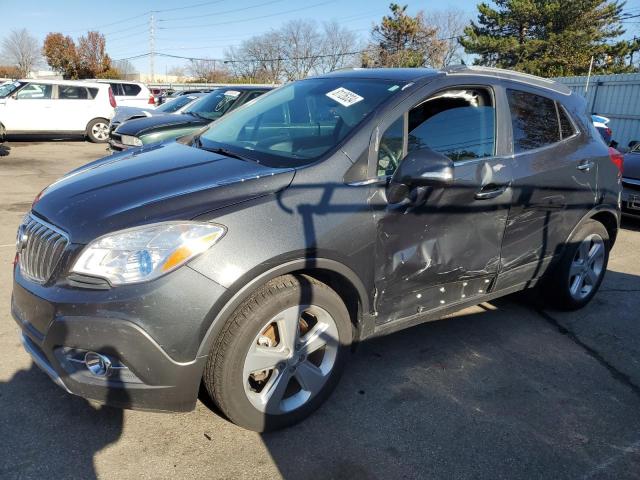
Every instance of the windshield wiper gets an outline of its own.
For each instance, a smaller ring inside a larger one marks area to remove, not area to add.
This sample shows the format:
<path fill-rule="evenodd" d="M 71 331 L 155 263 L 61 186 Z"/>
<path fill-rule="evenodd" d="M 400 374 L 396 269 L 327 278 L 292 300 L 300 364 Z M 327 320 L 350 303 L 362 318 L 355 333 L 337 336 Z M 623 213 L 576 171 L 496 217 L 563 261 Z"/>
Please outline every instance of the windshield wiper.
<path fill-rule="evenodd" d="M 200 148 L 209 151 L 213 153 L 217 153 L 228 157 L 244 160 L 246 160 L 246 158 L 225 148 L 221 147 L 205 147 L 201 146 Z M 198 141 L 202 146 L 202 144 L 199 138 L 198 137 Z"/>

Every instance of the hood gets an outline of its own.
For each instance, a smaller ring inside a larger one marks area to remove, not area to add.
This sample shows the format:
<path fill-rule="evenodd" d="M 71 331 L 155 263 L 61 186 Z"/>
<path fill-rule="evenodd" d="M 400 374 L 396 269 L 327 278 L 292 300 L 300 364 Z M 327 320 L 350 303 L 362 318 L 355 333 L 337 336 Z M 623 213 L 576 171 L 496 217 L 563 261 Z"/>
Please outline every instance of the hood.
<path fill-rule="evenodd" d="M 134 117 L 144 118 L 153 115 L 163 114 L 165 112 L 156 112 L 152 109 L 136 107 L 118 106 L 120 107 L 116 107 L 114 115 L 111 120 L 111 124 L 118 124 L 128 120 Z"/>
<path fill-rule="evenodd" d="M 167 128 L 183 127 L 187 127 L 191 126 L 195 127 L 207 125 L 213 120 L 200 118 L 190 114 L 162 114 L 144 118 L 137 118 L 128 121 L 119 126 L 116 130 L 116 134 L 125 135 L 138 136 L 155 131 Z"/>
<path fill-rule="evenodd" d="M 628 153 L 624 155 L 623 170 L 623 177 L 635 179 L 640 180 L 640 153 L 633 152 L 635 153 Z"/>
<path fill-rule="evenodd" d="M 73 243 L 85 244 L 106 233 L 139 225 L 169 220 L 188 220 L 209 211 L 282 190 L 291 183 L 296 170 L 271 168 L 253 162 L 228 157 L 174 142 L 170 142 L 106 157 L 71 172 L 46 188 L 34 204 L 33 211 L 47 221 L 65 230 Z"/>

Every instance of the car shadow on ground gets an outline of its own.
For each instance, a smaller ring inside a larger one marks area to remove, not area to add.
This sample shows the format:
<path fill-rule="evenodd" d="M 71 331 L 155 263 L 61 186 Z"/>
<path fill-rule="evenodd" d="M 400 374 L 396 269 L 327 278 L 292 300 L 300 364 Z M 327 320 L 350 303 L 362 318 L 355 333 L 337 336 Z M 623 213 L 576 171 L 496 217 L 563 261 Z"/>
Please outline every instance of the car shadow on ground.
<path fill-rule="evenodd" d="M 566 315 L 561 312 L 538 312 L 531 297 L 521 295 L 504 298 L 472 309 L 455 318 L 422 325 L 361 344 L 336 392 L 320 410 L 302 423 L 285 430 L 261 435 L 282 476 L 287 479 L 466 478 L 636 478 L 640 462 L 640 389 L 617 375 L 614 367 L 578 342 L 555 319 Z M 606 285 L 639 284 L 640 277 L 609 271 Z M 611 314 L 597 297 L 584 311 L 593 315 Z M 633 333 L 640 341 L 640 329 Z"/>
<path fill-rule="evenodd" d="M 11 147 L 10 147 L 7 145 L 0 145 L 0 157 L 8 156 L 10 153 Z"/>

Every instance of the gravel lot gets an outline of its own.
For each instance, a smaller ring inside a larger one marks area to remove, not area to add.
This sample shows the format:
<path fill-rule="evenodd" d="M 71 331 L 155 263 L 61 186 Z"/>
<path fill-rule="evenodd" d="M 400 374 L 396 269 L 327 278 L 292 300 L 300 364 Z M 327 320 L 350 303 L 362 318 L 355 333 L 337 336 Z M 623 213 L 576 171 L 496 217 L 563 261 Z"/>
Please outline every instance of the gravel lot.
<path fill-rule="evenodd" d="M 81 142 L 31 142 L 0 145 L 0 478 L 271 478 L 306 479 L 473 478 L 640 479 L 640 222 L 626 221 L 614 249 L 603 288 L 586 310 L 570 314 L 540 310 L 521 299 L 507 298 L 462 312 L 454 319 L 424 325 L 363 344 L 356 353 L 338 389 L 324 407 L 304 423 L 279 433 L 262 435 L 241 430 L 218 416 L 208 405 L 199 402 L 195 411 L 185 414 L 161 414 L 126 411 L 99 406 L 64 393 L 36 368 L 20 345 L 17 326 L 10 316 L 11 272 L 16 227 L 37 193 L 61 174 L 105 154 L 105 146 Z"/>

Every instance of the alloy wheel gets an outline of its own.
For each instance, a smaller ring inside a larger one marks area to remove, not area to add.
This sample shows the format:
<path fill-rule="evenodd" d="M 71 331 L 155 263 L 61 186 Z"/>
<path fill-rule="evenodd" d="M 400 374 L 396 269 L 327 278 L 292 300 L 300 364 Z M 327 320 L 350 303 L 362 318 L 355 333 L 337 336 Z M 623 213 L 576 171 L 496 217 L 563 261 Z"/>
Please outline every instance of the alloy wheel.
<path fill-rule="evenodd" d="M 250 346 L 245 358 L 243 370 L 243 381 L 245 393 L 252 405 L 259 411 L 274 415 L 288 413 L 301 407 L 322 390 L 331 375 L 338 354 L 339 344 L 339 336 L 336 322 L 326 310 L 315 305 L 288 307 L 265 324 Z"/>
<path fill-rule="evenodd" d="M 98 140 L 103 141 L 107 140 L 109 135 L 109 129 L 108 124 L 100 122 L 93 124 L 92 129 L 92 134 L 94 138 Z"/>
<path fill-rule="evenodd" d="M 596 287 L 603 273 L 603 268 L 605 256 L 605 246 L 603 238 L 597 234 L 591 234 L 584 239 L 580 244 L 575 254 L 571 265 L 569 277 L 569 287 L 570 295 L 576 300 L 580 301 L 589 296 Z"/>

